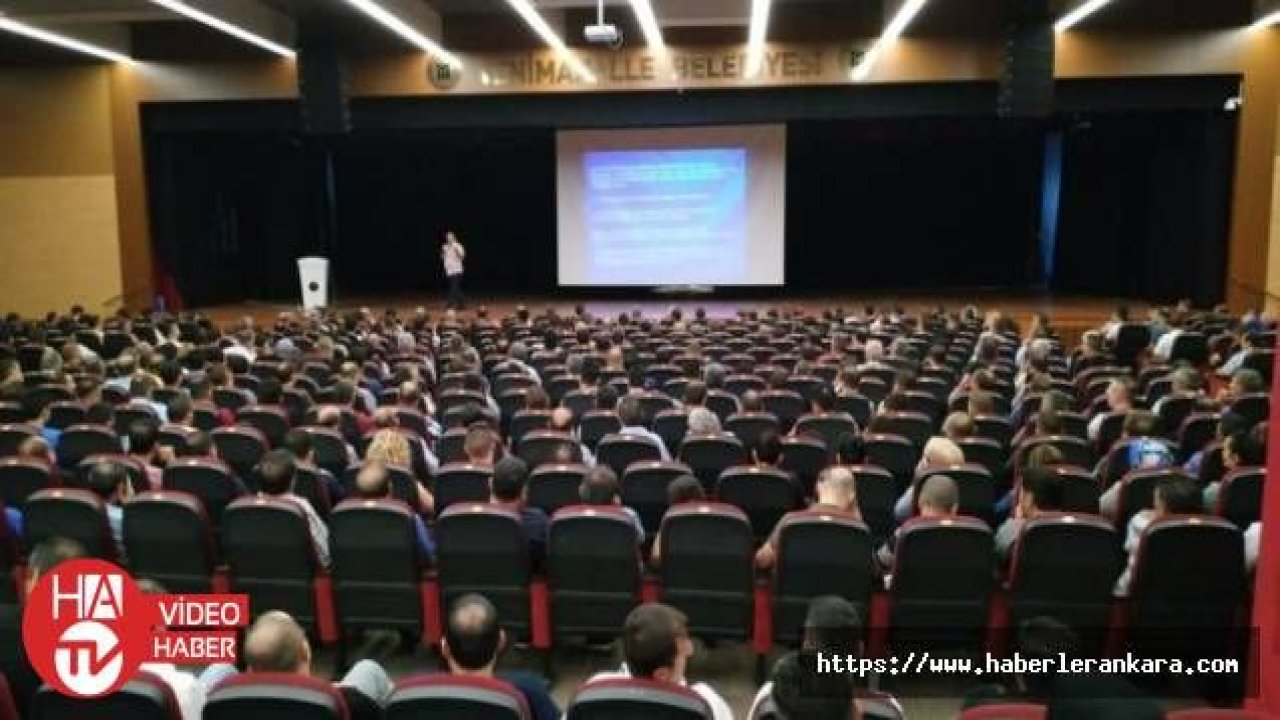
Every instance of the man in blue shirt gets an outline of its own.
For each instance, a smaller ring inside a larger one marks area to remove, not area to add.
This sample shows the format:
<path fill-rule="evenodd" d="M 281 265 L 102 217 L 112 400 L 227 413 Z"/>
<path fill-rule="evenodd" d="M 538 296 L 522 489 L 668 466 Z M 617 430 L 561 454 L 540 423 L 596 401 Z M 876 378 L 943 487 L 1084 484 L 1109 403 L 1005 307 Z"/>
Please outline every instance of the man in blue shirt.
<path fill-rule="evenodd" d="M 560 717 L 560 711 L 547 691 L 547 683 L 542 679 L 525 672 L 495 673 L 497 658 L 507 641 L 505 632 L 501 629 L 497 610 L 489 600 L 478 594 L 467 594 L 457 599 L 449 609 L 441 649 L 451 675 L 490 678 L 508 682 L 525 697 L 533 720 L 555 720 Z"/>
<path fill-rule="evenodd" d="M 372 460 L 366 462 L 357 475 L 355 489 L 358 497 L 364 499 L 384 499 L 392 497 L 391 479 L 386 466 L 382 461 Z M 435 557 L 434 542 L 426 528 L 421 516 L 414 512 L 413 518 L 419 550 L 423 558 L 429 561 Z"/>
<path fill-rule="evenodd" d="M 535 566 L 540 566 L 545 553 L 549 522 L 547 516 L 540 508 L 527 506 L 526 501 L 527 482 L 529 473 L 528 465 L 522 460 L 513 456 L 506 456 L 495 465 L 491 483 L 491 502 L 515 511 L 519 514 L 521 527 L 528 543 L 529 549 Z"/>
<path fill-rule="evenodd" d="M 50 416 L 50 408 L 51 400 L 49 396 L 43 393 L 33 392 L 28 392 L 23 399 L 24 410 L 29 424 L 38 428 L 41 435 L 49 445 L 50 449 L 56 452 L 59 440 L 62 434 L 60 430 L 47 426 Z"/>

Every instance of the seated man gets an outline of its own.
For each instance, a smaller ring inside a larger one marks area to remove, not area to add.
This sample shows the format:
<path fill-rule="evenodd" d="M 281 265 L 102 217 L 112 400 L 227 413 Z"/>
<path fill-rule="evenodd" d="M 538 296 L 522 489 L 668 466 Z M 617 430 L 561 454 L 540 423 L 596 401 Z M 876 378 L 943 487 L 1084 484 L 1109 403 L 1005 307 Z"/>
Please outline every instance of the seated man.
<path fill-rule="evenodd" d="M 549 520 L 541 508 L 527 506 L 527 484 L 529 471 L 525 461 L 513 456 L 508 456 L 499 461 L 495 466 L 491 481 L 491 503 L 514 510 L 520 517 L 521 528 L 526 538 L 535 566 L 540 566 L 545 553 Z"/>
<path fill-rule="evenodd" d="M 345 497 L 346 491 L 341 484 L 330 472 L 319 467 L 315 463 L 314 441 L 309 433 L 299 428 L 293 428 L 286 433 L 283 443 L 283 448 L 292 454 L 299 465 L 313 470 L 327 488 L 330 502 L 335 505 Z"/>
<path fill-rule="evenodd" d="M 296 473 L 296 462 L 288 450 L 277 449 L 267 453 L 258 464 L 260 495 L 286 500 L 297 506 L 304 514 L 315 551 L 321 565 L 326 568 L 330 565 L 329 540 L 328 528 L 307 500 L 295 494 L 293 490 Z"/>
<path fill-rule="evenodd" d="M 356 480 L 356 496 L 363 499 L 385 499 L 392 498 L 392 486 L 386 464 L 375 459 L 365 463 L 358 473 Z M 435 556 L 435 547 L 431 537 L 426 528 L 422 518 L 418 513 L 412 513 L 418 546 L 422 559 L 429 561 Z"/>
<path fill-rule="evenodd" d="M 959 503 L 959 490 L 954 480 L 946 475 L 939 474 L 930 477 L 921 487 L 919 502 L 920 516 L 928 518 L 953 517 L 957 514 Z M 877 553 L 877 559 L 886 573 L 892 570 L 897 541 L 903 528 L 899 526 Z"/>
<path fill-rule="evenodd" d="M 1054 473 L 1041 467 L 1024 470 L 1017 506 L 1013 516 L 1000 525 L 994 538 L 995 549 L 1002 566 L 1007 565 L 1014 546 L 1026 521 L 1042 513 L 1058 511 L 1062 509 L 1064 498 L 1064 488 L 1061 479 Z"/>
<path fill-rule="evenodd" d="M 122 504 L 132 497 L 132 486 L 126 469 L 120 462 L 97 462 L 90 469 L 87 480 L 88 489 L 104 502 L 107 519 L 115 546 L 117 557 L 122 564 L 127 561 L 123 536 L 123 525 L 124 513 Z"/>
<path fill-rule="evenodd" d="M 163 485 L 163 470 L 155 464 L 161 457 L 160 447 L 158 443 L 160 423 L 152 418 L 138 418 L 128 425 L 126 438 L 129 456 L 141 463 L 147 475 L 148 482 L 152 490 L 160 490 Z"/>
<path fill-rule="evenodd" d="M 282 611 L 272 610 L 259 617 L 248 630 L 245 636 L 242 659 L 250 673 L 293 674 L 312 677 L 312 652 L 306 633 L 290 615 Z M 347 703 L 351 720 L 381 720 L 383 710 L 394 689 L 394 683 L 380 664 L 369 660 L 361 660 L 351 667 L 342 680 L 335 684 Z M 224 679 L 239 674 L 233 665 L 219 664 L 211 666 L 201 675 L 200 680 L 205 687 L 212 688 Z"/>
<path fill-rule="evenodd" d="M 441 652 L 452 675 L 503 680 L 511 684 L 525 696 L 533 720 L 555 720 L 560 717 L 560 711 L 548 692 L 546 682 L 526 672 L 494 673 L 499 656 L 506 647 L 507 639 L 505 631 L 501 629 L 497 609 L 490 601 L 478 594 L 467 594 L 457 599 L 449 610 L 441 644 Z"/>
<path fill-rule="evenodd" d="M 974 426 L 972 420 L 966 413 L 958 412 L 950 414 L 943 425 L 943 434 L 929 439 L 925 446 L 916 469 L 917 473 L 933 468 L 964 464 L 965 460 L 964 453 L 955 440 L 974 435 Z M 915 484 L 910 484 L 901 494 L 894 507 L 894 517 L 900 524 L 913 515 Z"/>
<path fill-rule="evenodd" d="M 1175 462 L 1175 457 L 1165 442 L 1155 436 L 1159 420 L 1154 413 L 1135 409 L 1126 416 L 1117 446 L 1123 445 L 1126 449 L 1121 457 L 1116 458 L 1109 454 L 1100 461 L 1094 473 L 1102 478 L 1105 465 L 1114 459 L 1122 463 L 1126 473 L 1133 470 L 1168 467 Z M 1113 518 L 1118 511 L 1121 483 L 1116 482 L 1106 489 L 1100 499 L 1101 514 Z"/>
<path fill-rule="evenodd" d="M 618 415 L 622 425 L 619 434 L 636 436 L 647 439 L 657 446 L 661 461 L 670 461 L 671 457 L 662 439 L 645 425 L 644 418 L 644 412 L 639 400 L 635 395 L 627 395 L 619 400 L 617 410 Z"/>
<path fill-rule="evenodd" d="M 1102 425 L 1107 413 L 1127 413 L 1133 409 L 1132 397 L 1133 391 L 1133 381 L 1125 376 L 1110 379 L 1104 394 L 1106 405 L 1106 412 L 1099 412 L 1090 419 L 1087 428 L 1087 438 L 1092 442 L 1097 442 L 1101 433 Z"/>
<path fill-rule="evenodd" d="M 645 534 L 640 518 L 634 509 L 621 505 L 619 482 L 613 470 L 607 466 L 601 466 L 593 467 L 585 476 L 579 487 L 579 499 L 586 505 L 619 506 L 628 515 L 635 527 L 640 541 L 644 542 Z"/>
<path fill-rule="evenodd" d="M 572 437 L 577 438 L 576 420 L 571 410 L 564 406 L 557 406 L 551 413 L 548 423 L 548 429 L 566 434 Z M 592 467 L 596 465 L 596 459 L 587 446 L 579 442 L 577 452 L 583 464 Z"/>
<path fill-rule="evenodd" d="M 819 670 L 817 654 L 841 656 L 843 662 L 850 658 L 860 658 L 863 652 L 862 621 L 859 611 L 847 600 L 834 596 L 819 596 L 810 601 L 805 620 L 801 652 L 791 652 L 780 658 L 774 668 L 772 679 L 764 684 L 757 693 L 747 717 L 754 717 L 762 704 L 771 697 L 780 716 L 789 719 L 845 720 L 864 716 L 856 682 L 859 676 L 853 672 L 836 673 Z M 901 715 L 902 709 L 895 699 L 886 696 L 882 701 L 892 707 Z"/>
<path fill-rule="evenodd" d="M 809 510 L 829 512 L 860 518 L 857 502 L 855 477 L 846 467 L 836 466 L 823 470 L 814 486 L 818 501 Z M 770 536 L 757 552 L 755 558 L 756 566 L 762 569 L 768 569 L 775 563 L 778 546 L 778 529 L 788 516 L 784 516 L 774 528 Z"/>
<path fill-rule="evenodd" d="M 683 613 L 668 605 L 657 603 L 645 603 L 632 610 L 625 621 L 622 638 L 624 663 L 619 671 L 599 673 L 587 681 L 588 686 L 593 681 L 625 677 L 639 678 L 683 687 L 689 685 L 685 676 L 688 661 L 694 653 L 694 646 L 687 629 L 687 619 Z M 695 683 L 689 688 L 704 699 L 711 708 L 713 720 L 732 720 L 734 716 L 729 706 L 714 689 L 703 683 Z"/>
<path fill-rule="evenodd" d="M 1222 462 L 1224 470 L 1224 476 L 1237 469 L 1262 467 L 1266 460 L 1266 447 L 1251 430 L 1240 430 L 1225 439 L 1222 448 Z M 1217 501 L 1222 482 L 1216 480 L 1203 488 L 1203 496 L 1205 512 L 1212 513 L 1216 511 Z"/>
<path fill-rule="evenodd" d="M 1129 554 L 1128 562 L 1115 587 L 1115 595 L 1123 597 L 1127 595 L 1142 535 L 1155 520 L 1174 515 L 1200 514 L 1202 510 L 1202 497 L 1194 481 L 1188 478 L 1168 477 L 1161 480 L 1154 489 L 1152 508 L 1138 512 L 1129 520 L 1123 549 Z"/>

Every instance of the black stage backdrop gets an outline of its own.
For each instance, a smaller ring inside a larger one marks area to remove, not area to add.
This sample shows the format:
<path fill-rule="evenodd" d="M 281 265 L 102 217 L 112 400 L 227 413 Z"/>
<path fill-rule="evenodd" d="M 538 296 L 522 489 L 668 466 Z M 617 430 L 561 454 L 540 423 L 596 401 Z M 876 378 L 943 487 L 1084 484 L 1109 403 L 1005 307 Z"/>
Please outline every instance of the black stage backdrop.
<path fill-rule="evenodd" d="M 1044 286 L 1039 231 L 1045 132 L 1066 128 L 1054 291 L 1096 295 L 1217 300 L 1222 296 L 1236 120 L 1229 114 L 1171 108 L 1158 113 L 1080 112 L 1043 124 L 1025 125 L 967 111 L 951 117 L 838 119 L 821 112 L 788 122 L 786 294 L 987 288 L 1024 293 Z M 491 114 L 475 129 L 404 128 L 416 105 L 399 105 L 344 138 L 320 139 L 298 135 L 292 104 L 233 103 L 202 108 L 169 108 L 149 122 L 146 137 L 156 266 L 171 276 L 188 307 L 255 300 L 290 302 L 298 298 L 295 257 L 319 253 L 333 258 L 336 295 L 340 298 L 407 297 L 443 292 L 437 245 L 443 230 L 453 227 L 469 247 L 467 289 L 474 294 L 568 294 L 556 289 L 555 133 L 549 127 L 502 127 Z M 514 126 L 547 121 L 514 116 L 501 118 Z M 595 124 L 625 125 L 624 121 L 602 116 Z M 742 114 L 715 120 L 741 123 Z M 777 288 L 756 296 L 782 297 Z"/>

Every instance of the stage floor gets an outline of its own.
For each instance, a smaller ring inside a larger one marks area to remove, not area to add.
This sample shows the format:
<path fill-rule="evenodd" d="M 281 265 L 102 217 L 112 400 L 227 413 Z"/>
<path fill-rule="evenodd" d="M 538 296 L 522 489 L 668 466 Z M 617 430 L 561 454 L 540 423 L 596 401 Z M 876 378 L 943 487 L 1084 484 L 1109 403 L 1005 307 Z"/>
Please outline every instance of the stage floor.
<path fill-rule="evenodd" d="M 1127 303 L 1134 318 L 1145 312 L 1146 304 L 1120 299 L 981 293 L 965 295 L 858 294 L 768 299 L 735 299 L 719 296 L 658 298 L 651 294 L 639 295 L 633 300 L 571 300 L 549 296 L 505 297 L 472 297 L 462 316 L 467 318 L 479 307 L 486 307 L 491 316 L 509 314 L 522 304 L 534 311 L 553 306 L 563 315 L 580 304 L 596 316 L 613 316 L 638 309 L 644 316 L 657 317 L 679 306 L 687 315 L 702 307 L 713 318 L 730 318 L 742 310 L 766 310 L 770 308 L 800 309 L 812 313 L 820 313 L 828 309 L 841 308 L 847 313 L 860 313 L 867 304 L 883 307 L 899 306 L 912 314 L 938 305 L 954 310 L 971 303 L 983 310 L 999 310 L 1013 317 L 1024 328 L 1034 313 L 1044 313 L 1050 318 L 1066 343 L 1075 344 L 1082 332 L 1105 322 L 1116 304 Z M 392 307 L 403 315 L 424 307 L 433 317 L 444 312 L 444 298 L 438 295 L 413 297 L 342 298 L 334 305 L 337 309 L 348 310 L 366 307 L 376 312 Z M 281 312 L 299 309 L 297 305 L 254 302 L 246 302 L 199 309 L 219 323 L 226 323 L 245 316 L 253 317 L 257 324 L 270 323 Z"/>

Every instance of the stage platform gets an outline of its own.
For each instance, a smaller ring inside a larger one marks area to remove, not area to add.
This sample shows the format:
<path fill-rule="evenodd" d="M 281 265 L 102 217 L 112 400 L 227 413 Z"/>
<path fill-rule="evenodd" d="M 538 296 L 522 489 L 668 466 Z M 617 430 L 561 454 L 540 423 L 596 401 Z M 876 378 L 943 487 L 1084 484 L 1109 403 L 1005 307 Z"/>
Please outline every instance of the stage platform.
<path fill-rule="evenodd" d="M 972 303 L 984 311 L 999 310 L 1014 317 L 1021 327 L 1026 327 L 1033 313 L 1044 313 L 1049 317 L 1066 343 L 1075 344 L 1082 332 L 1105 323 L 1116 304 L 1128 304 L 1133 318 L 1145 313 L 1149 303 L 1113 298 L 1092 298 L 976 292 L 969 294 L 926 295 L 922 294 L 855 294 L 843 295 L 738 299 L 716 296 L 701 298 L 656 298 L 651 294 L 638 294 L 633 300 L 568 300 L 556 296 L 494 297 L 477 296 L 470 298 L 462 317 L 470 317 L 476 308 L 483 307 L 494 317 L 513 312 L 521 304 L 534 311 L 554 306 L 561 314 L 571 313 L 579 303 L 595 316 L 612 316 L 638 309 L 644 316 L 657 317 L 679 306 L 687 315 L 702 307 L 712 318 L 729 318 L 744 310 L 764 311 L 771 308 L 799 309 L 813 314 L 840 307 L 847 313 L 860 314 L 867 304 L 883 308 L 899 306 L 911 314 L 940 305 L 950 310 Z M 434 317 L 444 312 L 445 302 L 442 294 L 403 297 L 360 297 L 340 299 L 333 307 L 341 311 L 366 307 L 376 312 L 392 307 L 402 314 L 412 313 L 421 307 Z M 257 302 L 245 302 L 200 309 L 221 325 L 249 315 L 259 324 L 271 323 L 280 312 L 299 310 L 297 305 Z"/>

